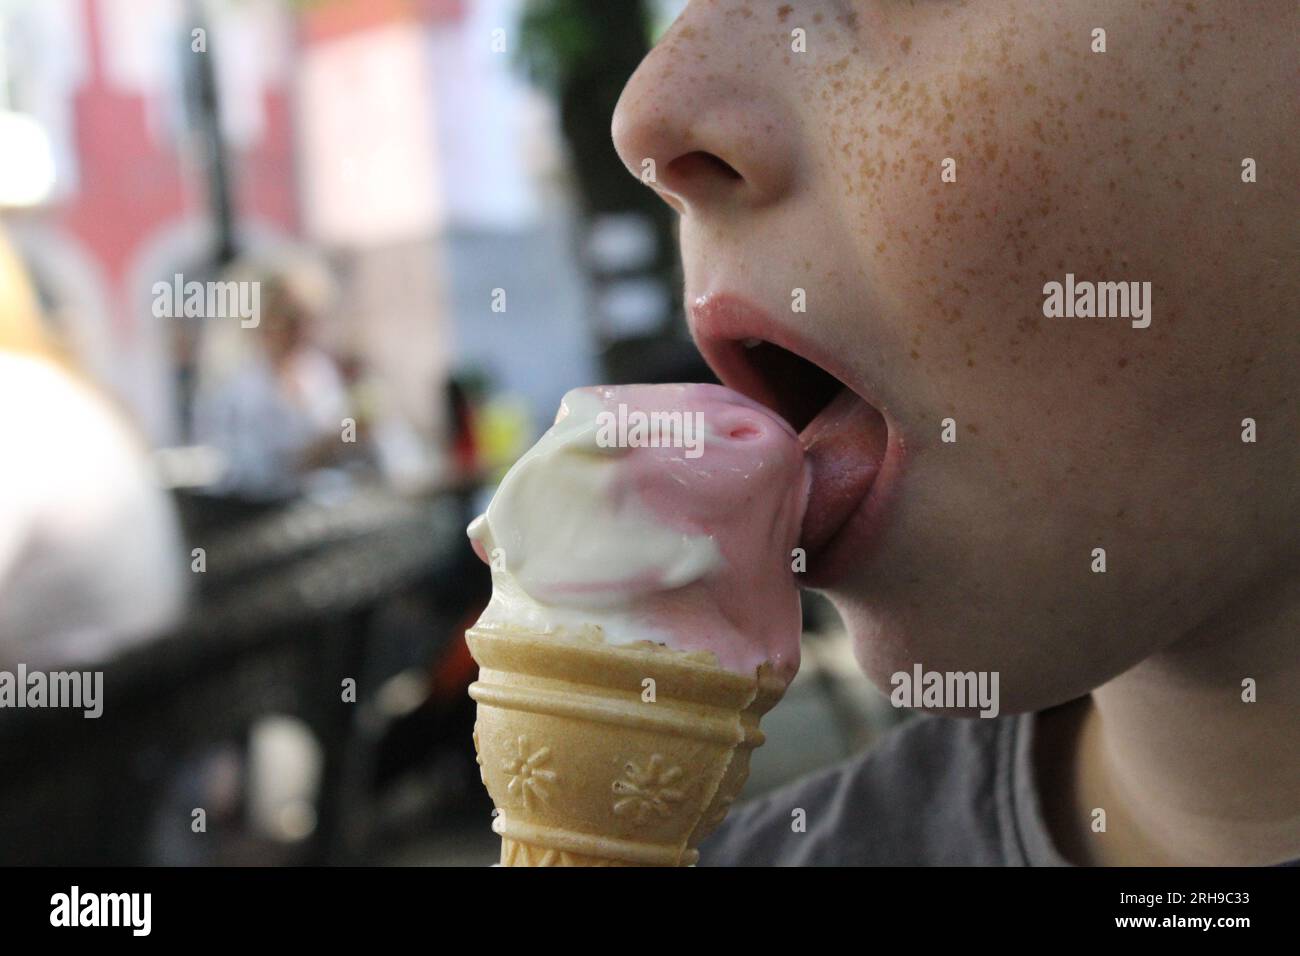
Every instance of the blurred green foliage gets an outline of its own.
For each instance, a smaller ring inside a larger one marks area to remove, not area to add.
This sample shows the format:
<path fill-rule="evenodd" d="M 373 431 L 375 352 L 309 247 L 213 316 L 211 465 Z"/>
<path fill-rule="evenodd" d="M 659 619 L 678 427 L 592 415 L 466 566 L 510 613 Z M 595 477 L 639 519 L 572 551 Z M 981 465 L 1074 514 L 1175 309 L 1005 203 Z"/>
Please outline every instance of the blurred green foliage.
<path fill-rule="evenodd" d="M 643 48 L 649 45 L 651 26 L 645 7 L 641 2 L 599 0 L 529 0 L 521 20 L 521 41 L 516 51 L 517 60 L 534 83 L 554 91 L 559 90 L 579 77 L 601 72 L 605 68 L 625 61 L 621 44 L 611 44 L 607 21 L 612 13 L 628 25 L 619 33 L 637 32 Z"/>

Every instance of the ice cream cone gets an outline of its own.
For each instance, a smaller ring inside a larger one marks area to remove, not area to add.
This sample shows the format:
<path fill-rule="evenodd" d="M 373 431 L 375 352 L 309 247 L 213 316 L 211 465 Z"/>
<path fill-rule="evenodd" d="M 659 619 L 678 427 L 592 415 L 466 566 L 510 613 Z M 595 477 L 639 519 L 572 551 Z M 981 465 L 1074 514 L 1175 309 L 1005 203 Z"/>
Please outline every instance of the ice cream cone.
<path fill-rule="evenodd" d="M 537 634 L 514 627 L 470 628 L 466 638 L 481 673 L 469 692 L 479 705 L 474 735 L 482 776 L 497 809 L 493 828 L 502 838 L 502 866 L 685 866 L 698 860 L 697 844 L 722 821 L 748 776 L 750 754 L 764 739 L 757 722 L 781 697 L 785 684 L 762 668 L 748 676 L 721 668 L 710 653 L 675 650 L 645 642 L 627 645 L 606 644 L 597 629 L 576 638 Z"/>

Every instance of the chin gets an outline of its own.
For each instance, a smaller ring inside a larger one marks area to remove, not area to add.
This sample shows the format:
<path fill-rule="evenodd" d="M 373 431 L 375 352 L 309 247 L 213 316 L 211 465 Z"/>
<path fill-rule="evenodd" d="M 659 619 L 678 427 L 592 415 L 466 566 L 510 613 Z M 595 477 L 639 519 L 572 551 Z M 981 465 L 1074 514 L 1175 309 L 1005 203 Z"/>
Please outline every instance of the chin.
<path fill-rule="evenodd" d="M 1083 676 L 1073 671 L 1068 655 L 1054 654 L 1040 644 L 1037 651 L 1028 651 L 1030 638 L 1023 636 L 993 647 L 964 632 L 962 624 L 927 627 L 916 621 L 904 622 L 892 619 L 888 615 L 836 601 L 848 629 L 858 666 L 880 693 L 889 698 L 895 689 L 894 676 L 900 672 L 912 675 L 918 663 L 924 672 L 997 673 L 997 715 L 1008 715 L 1045 709 L 1081 696 L 1106 679 L 1100 675 Z M 952 717 L 978 717 L 977 709 L 948 707 L 922 707 L 910 709 Z M 1053 667 L 1053 662 L 1062 670 L 1059 674 Z"/>

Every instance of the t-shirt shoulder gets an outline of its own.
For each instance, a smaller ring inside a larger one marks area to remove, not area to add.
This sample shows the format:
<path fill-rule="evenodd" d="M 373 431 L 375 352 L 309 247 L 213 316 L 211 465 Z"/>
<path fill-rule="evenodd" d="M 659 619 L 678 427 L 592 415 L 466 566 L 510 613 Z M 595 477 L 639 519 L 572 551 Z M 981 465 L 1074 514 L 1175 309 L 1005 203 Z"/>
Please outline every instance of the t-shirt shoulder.
<path fill-rule="evenodd" d="M 1009 718 L 962 719 L 919 714 L 893 730 L 866 753 L 802 779 L 737 808 L 701 849 L 701 864 L 708 866 L 894 865 L 999 865 L 1005 863 L 999 831 L 996 778 L 1000 770 L 999 739 Z"/>

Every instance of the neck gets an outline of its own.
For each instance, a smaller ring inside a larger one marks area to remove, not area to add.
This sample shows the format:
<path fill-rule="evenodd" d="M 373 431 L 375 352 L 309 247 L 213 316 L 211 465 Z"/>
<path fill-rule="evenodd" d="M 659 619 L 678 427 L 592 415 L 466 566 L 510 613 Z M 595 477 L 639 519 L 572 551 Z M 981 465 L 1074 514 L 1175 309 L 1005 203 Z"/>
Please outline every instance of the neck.
<path fill-rule="evenodd" d="M 1255 593 L 1181 641 L 1097 689 L 1078 723 L 1072 775 L 1074 838 L 1065 840 L 1080 862 L 1108 865 L 1267 865 L 1300 857 L 1300 660 L 1296 635 L 1300 633 L 1300 579 L 1292 578 L 1280 586 L 1274 581 L 1269 594 Z M 1092 833 L 1092 809 L 1106 809 L 1106 832 Z"/>

